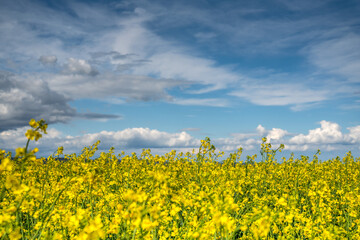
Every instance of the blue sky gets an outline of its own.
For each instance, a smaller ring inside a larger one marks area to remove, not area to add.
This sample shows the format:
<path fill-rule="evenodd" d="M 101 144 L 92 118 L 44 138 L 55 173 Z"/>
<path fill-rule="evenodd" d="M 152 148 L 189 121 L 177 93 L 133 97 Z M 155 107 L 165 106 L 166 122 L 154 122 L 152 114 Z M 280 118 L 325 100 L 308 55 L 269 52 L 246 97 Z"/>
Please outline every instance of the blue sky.
<path fill-rule="evenodd" d="M 64 146 L 66 153 L 79 152 L 85 146 L 101 140 L 100 150 L 107 151 L 112 145 L 117 151 L 138 152 L 143 148 L 151 148 L 156 153 L 164 153 L 173 149 L 188 151 L 199 146 L 199 141 L 208 136 L 219 150 L 231 152 L 242 146 L 247 154 L 258 153 L 262 137 L 267 137 L 276 146 L 282 142 L 286 145 L 285 157 L 293 152 L 297 155 L 312 155 L 320 148 L 324 159 L 343 155 L 350 150 L 359 157 L 360 150 L 360 1 L 294 1 L 277 0 L 267 1 L 45 1 L 0 0 L 0 148 L 10 150 L 25 144 L 25 131 L 30 118 L 45 119 L 49 124 L 49 134 L 36 143 L 41 155 L 51 154 L 59 146 Z"/>

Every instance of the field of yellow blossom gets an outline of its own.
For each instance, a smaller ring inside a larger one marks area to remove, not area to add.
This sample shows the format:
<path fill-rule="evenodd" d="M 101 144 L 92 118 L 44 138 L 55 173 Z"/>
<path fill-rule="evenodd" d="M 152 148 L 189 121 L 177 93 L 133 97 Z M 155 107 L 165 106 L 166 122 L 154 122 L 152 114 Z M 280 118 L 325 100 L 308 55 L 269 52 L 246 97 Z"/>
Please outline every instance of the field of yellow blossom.
<path fill-rule="evenodd" d="M 177 153 L 173 151 L 163 156 L 152 155 L 150 150 L 144 150 L 141 155 L 114 154 L 114 149 L 101 153 L 99 157 L 94 157 L 99 142 L 89 147 L 85 147 L 80 155 L 63 155 L 61 147 L 51 156 L 46 159 L 36 157 L 37 149 L 29 150 L 30 141 L 39 139 L 45 134 L 47 125 L 43 120 L 38 121 L 30 120 L 31 128 L 25 133 L 28 140 L 25 148 L 17 148 L 15 156 L 0 149 L 0 239 L 181 239 L 360 239 L 360 159 L 352 156 L 350 152 L 343 158 L 337 157 L 320 163 L 317 154 L 310 158 L 303 156 L 296 160 L 293 155 L 287 159 L 276 160 L 275 153 L 282 150 L 284 145 L 274 150 L 264 137 L 260 150 L 262 159 L 259 163 L 255 161 L 255 156 L 248 156 L 245 161 L 240 159 L 241 149 L 227 157 L 221 164 L 217 161 L 224 153 L 215 153 L 215 148 L 208 138 L 201 141 L 199 150 L 195 153 Z M 64 157 L 65 161 L 59 161 L 58 156 Z"/>

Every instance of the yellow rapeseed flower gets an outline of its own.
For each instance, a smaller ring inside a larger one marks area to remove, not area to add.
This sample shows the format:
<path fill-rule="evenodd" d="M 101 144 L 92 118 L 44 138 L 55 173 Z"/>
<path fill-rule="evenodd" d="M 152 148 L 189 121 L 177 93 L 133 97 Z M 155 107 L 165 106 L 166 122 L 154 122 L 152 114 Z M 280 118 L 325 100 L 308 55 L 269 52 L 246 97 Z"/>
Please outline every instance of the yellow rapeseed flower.
<path fill-rule="evenodd" d="M 13 165 L 10 159 L 8 158 L 6 158 L 2 160 L 0 166 L 0 172 L 3 171 L 11 171 L 13 169 Z"/>
<path fill-rule="evenodd" d="M 20 232 L 20 227 L 18 227 L 14 229 L 9 235 L 9 239 L 14 240 L 21 239 L 22 237 L 21 233 Z"/>
<path fill-rule="evenodd" d="M 216 150 L 208 138 L 202 141 L 198 153 L 179 153 L 172 151 L 164 156 L 152 155 L 151 150 L 144 150 L 141 155 L 122 153 L 116 156 L 112 148 L 107 152 L 96 154 L 98 142 L 84 149 L 81 154 L 64 155 L 67 161 L 58 161 L 52 154 L 44 165 L 41 160 L 31 161 L 36 159 L 37 148 L 31 151 L 27 148 L 17 148 L 14 162 L 9 154 L 0 149 L 0 198 L 0 238 L 8 239 L 15 238 L 31 239 L 36 233 L 41 233 L 40 239 L 163 239 L 230 239 L 241 236 L 241 239 L 296 239 L 360 239 L 358 231 L 359 226 L 360 191 L 358 185 L 360 173 L 360 159 L 356 159 L 349 153 L 342 159 L 338 158 L 327 161 L 312 161 L 303 156 L 299 160 L 292 155 L 289 159 L 283 158 L 283 162 L 276 164 L 276 151 L 283 147 L 274 150 L 264 137 L 261 148 L 263 162 L 256 162 L 256 155 L 248 156 L 245 164 L 239 159 L 241 150 L 225 159 L 223 164 L 218 163 Z M 39 139 L 47 126 L 44 120 L 37 121 L 31 120 L 29 124 L 33 128 L 27 134 L 29 141 Z M 63 148 L 58 147 L 56 154 L 62 154 Z M 19 231 L 14 231 L 19 226 Z"/>

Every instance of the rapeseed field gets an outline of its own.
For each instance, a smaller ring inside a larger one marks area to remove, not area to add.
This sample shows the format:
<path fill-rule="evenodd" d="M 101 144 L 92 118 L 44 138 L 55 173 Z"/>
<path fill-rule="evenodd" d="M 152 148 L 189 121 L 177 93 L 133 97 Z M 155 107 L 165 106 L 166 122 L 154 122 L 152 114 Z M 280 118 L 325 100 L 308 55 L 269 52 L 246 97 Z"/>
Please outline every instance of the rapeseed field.
<path fill-rule="evenodd" d="M 276 153 L 284 148 L 283 144 L 274 150 L 264 137 L 260 148 L 261 162 L 255 162 L 256 156 L 249 156 L 244 160 L 240 159 L 241 149 L 231 154 L 221 164 L 217 161 L 224 153 L 217 153 L 209 138 L 202 140 L 198 151 L 190 153 L 179 153 L 172 151 L 163 156 L 153 155 L 150 150 L 144 150 L 141 155 L 123 153 L 116 155 L 113 149 L 101 153 L 99 157 L 94 157 L 99 142 L 89 147 L 85 147 L 80 155 L 73 154 L 64 156 L 62 146 L 51 156 L 46 159 L 36 157 L 37 148 L 30 150 L 30 141 L 40 139 L 46 132 L 47 124 L 43 121 L 30 120 L 31 128 L 25 134 L 28 139 L 25 148 L 17 148 L 15 156 L 0 149 L 0 239 L 261 239 L 360 239 L 359 223 L 360 219 L 360 158 L 354 158 L 350 152 L 343 158 L 337 157 L 321 163 L 318 159 L 318 153 L 311 158 L 303 156 L 299 158 L 276 159 Z M 63 157 L 65 161 L 59 161 L 58 157 Z"/>

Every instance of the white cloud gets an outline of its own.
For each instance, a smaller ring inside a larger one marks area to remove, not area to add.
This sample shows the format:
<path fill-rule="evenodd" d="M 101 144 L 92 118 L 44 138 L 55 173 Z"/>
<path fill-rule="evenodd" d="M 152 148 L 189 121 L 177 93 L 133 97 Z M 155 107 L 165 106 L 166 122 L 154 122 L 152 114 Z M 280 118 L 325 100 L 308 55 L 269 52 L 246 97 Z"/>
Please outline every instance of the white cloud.
<path fill-rule="evenodd" d="M 323 120 L 323 121 L 320 122 L 321 126 L 320 128 L 312 129 L 314 130 L 309 130 L 309 132 L 307 135 L 301 134 L 294 136 L 288 141 L 292 144 L 296 144 L 298 145 L 314 143 L 318 144 L 331 143 L 341 143 L 344 139 L 344 137 L 341 131 L 339 124 Z"/>
<path fill-rule="evenodd" d="M 78 14 L 76 18 L 64 12 L 57 11 L 40 4 L 31 5 L 26 2 L 22 5 L 13 4 L 9 2 L 6 7 L 7 11 L 0 10 L 1 18 L 5 20 L 0 26 L 1 31 L 5 37 L 0 40 L 0 45 L 4 47 L 0 53 L 0 57 L 13 59 L 18 63 L 22 63 L 21 67 L 17 66 L 15 71 L 20 73 L 17 78 L 22 78 L 21 72 L 31 72 L 32 76 L 27 76 L 28 81 L 42 81 L 54 95 L 64 96 L 64 103 L 56 106 L 68 107 L 67 103 L 69 99 L 92 98 L 119 103 L 123 100 L 137 100 L 146 101 L 161 100 L 172 101 L 173 97 L 168 94 L 167 90 L 177 86 L 188 86 L 195 83 L 204 91 L 208 91 L 221 88 L 226 88 L 228 84 L 237 80 L 237 75 L 225 68 L 216 66 L 214 61 L 199 57 L 191 50 L 163 38 L 146 28 L 144 24 L 153 19 L 153 14 L 137 7 L 134 12 L 123 15 L 116 15 L 113 11 L 100 6 L 76 3 L 69 3 L 68 7 Z M 34 69 L 38 68 L 31 59 L 38 55 L 42 56 L 38 60 L 43 64 L 56 64 L 63 67 L 62 72 L 54 73 L 58 68 L 51 69 L 51 73 L 44 73 L 42 68 L 38 73 L 34 73 Z M 225 100 L 217 101 L 210 99 L 199 100 L 189 99 L 182 99 L 178 104 L 193 105 L 208 105 L 223 106 L 228 104 Z M 1 112 L 10 112 L 9 107 L 2 104 L 0 108 Z M 17 108 L 18 114 L 24 115 L 25 108 Z M 46 109 L 40 107 L 37 116 L 42 115 Z M 35 99 L 43 98 L 34 93 L 29 95 Z M 34 13 L 27 11 L 23 12 L 24 8 L 32 9 Z M 89 53 L 92 59 L 87 61 Z M 76 109 L 71 109 L 73 116 Z M 52 118 L 60 114 L 52 114 Z M 107 21 L 111 16 L 112 22 Z M 70 119 L 67 114 L 66 122 Z M 51 108 L 48 113 L 52 112 Z"/>
<path fill-rule="evenodd" d="M 111 147 L 115 147 L 116 150 L 135 151 L 139 152 L 142 148 L 151 148 L 153 152 L 164 153 L 174 149 L 181 151 L 190 151 L 199 147 L 200 141 L 188 133 L 184 131 L 173 133 L 161 131 L 156 129 L 142 128 L 130 128 L 118 131 L 104 131 L 75 136 L 66 135 L 53 128 L 48 128 L 48 134 L 35 143 L 32 143 L 30 147 L 36 146 L 40 149 L 40 153 L 44 155 L 51 154 L 60 146 L 64 146 L 66 153 L 80 152 L 81 149 L 94 143 L 98 140 L 102 141 L 99 147 L 99 151 L 106 151 Z M 232 152 L 241 146 L 246 152 L 253 151 L 252 154 L 257 153 L 260 149 L 261 139 L 265 133 L 274 148 L 278 147 L 281 143 L 285 144 L 285 150 L 292 151 L 303 154 L 310 151 L 311 155 L 318 149 L 325 151 L 341 151 L 345 152 L 351 150 L 359 153 L 360 135 L 360 126 L 348 127 L 349 133 L 342 133 L 339 124 L 326 121 L 320 121 L 321 127 L 309 130 L 309 134 L 297 134 L 289 133 L 285 130 L 277 128 L 267 130 L 260 125 L 251 133 L 238 133 L 226 138 L 213 138 L 211 139 L 216 148 L 221 151 Z M 0 144 L 1 148 L 11 150 L 16 146 L 24 146 L 26 142 L 26 138 L 24 134 L 28 128 L 24 127 L 0 132 Z M 187 129 L 192 131 L 198 129 Z"/>
<path fill-rule="evenodd" d="M 51 74 L 43 75 L 42 78 L 46 78 L 51 88 L 54 89 L 73 99 L 90 98 L 102 100 L 112 99 L 113 102 L 119 103 L 119 101 L 113 101 L 117 98 L 125 98 L 129 100 L 153 101 L 154 100 L 171 100 L 172 98 L 165 90 L 183 84 L 183 82 L 175 80 L 165 79 L 158 79 L 150 77 L 138 75 L 132 75 L 118 74 L 111 72 L 105 73 L 90 77 L 85 75 L 63 75 Z"/>
<path fill-rule="evenodd" d="M 71 96 L 65 96 L 58 91 L 54 91 L 45 80 L 37 75 L 15 75 L 5 72 L 0 71 L 0 123 L 0 131 L 25 126 L 31 118 L 38 119 L 44 118 L 49 124 L 61 122 L 67 122 L 74 118 L 93 119 L 118 119 L 122 116 L 111 114 L 106 114 L 87 112 L 89 113 L 79 113 L 67 103 L 72 99 Z"/>
<path fill-rule="evenodd" d="M 77 115 L 76 114 L 76 110 L 68 104 L 69 99 L 68 99 L 61 94 L 50 89 L 48 85 L 45 81 L 25 76 L 21 78 L 5 72 L 0 72 L 0 103 L 1 101 L 0 107 L 2 114 L 0 114 L 0 131 L 1 131 L 26 125 L 28 121 L 32 118 L 38 119 L 43 118 L 49 123 L 60 122 L 65 122 Z"/>
<path fill-rule="evenodd" d="M 284 22 L 282 17 L 269 19 L 261 15 L 269 10 L 257 4 L 231 8 L 226 4 L 219 4 L 221 8 L 230 11 L 221 11 L 195 7 L 190 5 L 174 4 L 169 8 L 163 4 L 138 2 L 127 5 L 127 12 L 115 11 L 104 5 L 70 2 L 64 7 L 69 11 L 59 11 L 40 3 L 21 1 L 6 1 L 0 11 L 0 32 L 2 32 L 0 58 L 17 65 L 9 70 L 18 73 L 17 79 L 23 78 L 25 72 L 31 72 L 34 76 L 28 76 L 27 81 L 37 85 L 39 89 L 32 88 L 30 83 L 3 90 L 1 97 L 0 112 L 10 117 L 2 119 L 0 126 L 20 126 L 16 119 L 27 120 L 30 113 L 48 117 L 56 122 L 66 121 L 76 115 L 76 110 L 68 106 L 69 99 L 90 98 L 101 100 L 107 99 L 114 103 L 124 103 L 124 100 L 164 100 L 176 104 L 210 106 L 225 106 L 229 104 L 226 99 L 204 98 L 182 98 L 180 94 L 172 97 L 168 90 L 175 87 L 196 86 L 196 90 L 189 91 L 189 88 L 178 88 L 189 93 L 203 93 L 220 89 L 233 90 L 232 95 L 239 97 L 258 105 L 271 106 L 290 106 L 292 110 L 298 111 L 328 100 L 339 93 L 339 84 L 328 85 L 328 81 L 304 81 L 301 76 L 278 80 L 264 77 L 262 81 L 247 78 L 242 74 L 222 65 L 188 45 L 188 41 L 181 39 L 172 39 L 166 34 L 168 29 L 177 32 L 188 26 L 200 26 L 195 29 L 190 28 L 184 37 L 208 39 L 206 45 L 221 40 L 222 45 L 216 45 L 217 49 L 209 48 L 211 53 L 222 53 L 218 56 L 233 56 L 232 52 L 263 55 L 277 53 L 287 48 L 297 48 L 311 41 L 317 43 L 310 47 L 308 53 L 310 62 L 321 69 L 348 77 L 354 82 L 358 82 L 359 51 L 350 47 L 358 45 L 359 37 L 357 33 L 347 34 L 329 40 L 325 34 L 333 28 L 333 20 L 330 15 L 299 18 L 292 18 Z M 44 64 L 53 63 L 64 67 L 62 74 L 53 72 L 33 74 L 38 68 L 38 60 Z M 290 3 L 295 8 L 307 9 L 304 4 Z M 337 27 L 342 29 L 350 23 L 338 21 Z M 234 55 L 238 58 L 247 57 L 242 55 Z M 249 14 L 258 18 L 247 18 Z M 291 50 L 291 56 L 298 53 Z M 36 110 L 30 106 L 40 106 Z M 351 32 L 349 28 L 343 32 Z M 305 82 L 300 84 L 291 82 Z"/>
<path fill-rule="evenodd" d="M 308 134 L 302 134 L 290 133 L 283 129 L 277 128 L 273 128 L 270 130 L 265 129 L 262 125 L 258 125 L 255 131 L 251 133 L 233 133 L 231 138 L 227 138 L 215 139 L 216 146 L 228 151 L 232 151 L 239 147 L 242 147 L 247 150 L 258 149 L 261 142 L 261 138 L 265 135 L 275 148 L 281 144 L 285 144 L 285 150 L 301 152 L 308 151 L 315 151 L 318 149 L 325 151 L 343 151 L 345 152 L 350 150 L 359 151 L 360 137 L 360 126 L 348 127 L 349 133 L 344 133 L 342 132 L 339 124 L 323 120 L 320 123 L 321 127 L 309 130 Z"/>
<path fill-rule="evenodd" d="M 349 132 L 349 134 L 345 135 L 345 141 L 350 143 L 352 144 L 356 144 L 360 143 L 360 126 L 353 126 L 355 127 L 350 127 L 348 128 Z"/>
<path fill-rule="evenodd" d="M 198 92 L 199 93 L 225 88 L 230 84 L 239 81 L 241 76 L 224 67 L 217 67 L 215 61 L 205 58 L 196 56 L 196 52 L 183 46 L 176 45 L 175 43 L 165 40 L 144 27 L 144 22 L 152 18 L 144 14 L 143 15 L 127 19 L 121 22 L 122 30 L 116 32 L 112 32 L 103 37 L 105 42 L 111 39 L 114 41 L 112 45 L 114 50 L 126 54 L 136 54 L 141 58 L 149 61 L 145 64 L 133 67 L 133 73 L 139 75 L 145 75 L 156 76 L 160 78 L 184 80 L 193 83 L 199 83 L 207 86 Z"/>
<path fill-rule="evenodd" d="M 281 139 L 289 133 L 285 130 L 277 128 L 271 128 L 273 129 L 269 131 L 267 136 L 266 136 L 269 141 L 274 140 L 279 140 Z"/>
<path fill-rule="evenodd" d="M 68 74 L 74 74 L 85 75 L 94 76 L 100 73 L 86 61 L 82 59 L 69 58 L 67 63 L 64 66 L 63 73 Z"/>
<path fill-rule="evenodd" d="M 136 70 L 141 73 L 148 74 L 155 74 L 165 78 L 169 78 L 186 80 L 193 83 L 198 83 L 209 86 L 196 91 L 191 91 L 194 93 L 203 93 L 221 89 L 227 88 L 229 84 L 234 83 L 240 80 L 241 76 L 230 71 L 223 67 L 216 67 L 214 61 L 180 53 L 175 53 L 167 52 L 154 55 L 150 58 L 151 62 Z"/>
<path fill-rule="evenodd" d="M 259 134 L 262 135 L 266 133 L 266 129 L 260 124 L 259 124 L 256 129 Z"/>
<path fill-rule="evenodd" d="M 300 106 L 308 106 L 314 103 L 320 102 L 329 99 L 330 94 L 331 93 L 327 90 L 312 89 L 300 84 L 275 83 L 268 85 L 257 83 L 259 84 L 253 83 L 246 84 L 242 85 L 242 89 L 231 92 L 230 95 L 246 99 L 254 104 L 266 106 L 287 106 L 289 105 L 293 107 L 293 110 L 298 110 L 303 108 Z"/>
<path fill-rule="evenodd" d="M 191 147 L 196 146 L 197 142 L 192 136 L 185 132 L 176 133 L 172 133 L 162 132 L 157 130 L 153 130 L 146 128 L 134 128 L 130 129 L 126 129 L 122 131 L 114 132 L 107 132 L 106 134 L 112 135 L 115 141 L 123 142 L 126 147 L 135 148 L 139 148 L 147 146 L 152 147 L 170 147 L 168 148 L 177 147 Z"/>
<path fill-rule="evenodd" d="M 290 134 L 285 130 L 277 128 L 273 128 L 270 130 L 268 130 L 260 124 L 256 128 L 254 132 L 246 133 L 235 133 L 231 134 L 232 138 L 225 138 L 215 139 L 216 146 L 223 150 L 229 151 L 233 151 L 240 147 L 246 150 L 253 150 L 259 148 L 262 141 L 262 137 L 267 137 L 267 141 L 272 143 L 274 145 L 279 145 L 288 141 L 284 138 Z"/>
<path fill-rule="evenodd" d="M 315 150 L 319 149 L 325 151 L 342 151 L 346 152 L 351 150 L 352 151 L 359 151 L 360 137 L 360 126 L 348 127 L 349 133 L 343 133 L 341 130 L 340 125 L 336 123 L 323 120 L 320 123 L 321 127 L 315 129 L 309 130 L 308 134 L 300 134 L 296 135 L 288 140 L 285 144 L 287 149 L 293 151 L 298 151 Z"/>
<path fill-rule="evenodd" d="M 22 127 L 13 130 L 9 130 L 0 132 L 0 141 L 1 149 L 9 149 L 13 150 L 14 147 L 24 147 L 26 143 L 26 141 L 25 132 L 26 132 L 28 128 L 26 127 Z"/>
<path fill-rule="evenodd" d="M 117 150 L 141 149 L 145 148 L 176 149 L 188 149 L 198 147 L 199 141 L 187 133 L 185 132 L 173 133 L 163 132 L 155 129 L 143 128 L 130 128 L 119 131 L 103 131 L 96 133 L 86 134 L 79 136 L 66 136 L 57 130 L 52 128 L 50 128 L 47 135 L 45 135 L 37 142 L 35 144 L 42 152 L 51 153 L 56 150 L 58 146 L 63 146 L 68 154 L 69 153 L 78 152 L 85 147 L 93 144 L 98 140 L 102 141 L 99 147 L 100 151 L 105 151 L 114 146 Z M 0 132 L 0 143 L 2 148 L 9 149 L 13 148 L 15 146 L 23 146 L 26 142 L 26 138 L 24 134 L 27 128 L 23 127 L 15 130 L 11 130 Z"/>

